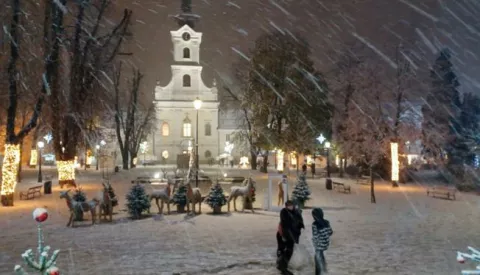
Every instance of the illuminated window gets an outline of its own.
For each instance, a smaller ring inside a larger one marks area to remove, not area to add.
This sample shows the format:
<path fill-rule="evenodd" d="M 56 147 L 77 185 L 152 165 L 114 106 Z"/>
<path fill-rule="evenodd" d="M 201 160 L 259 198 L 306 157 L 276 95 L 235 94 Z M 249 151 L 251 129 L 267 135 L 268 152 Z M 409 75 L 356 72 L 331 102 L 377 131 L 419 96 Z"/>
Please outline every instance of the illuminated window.
<path fill-rule="evenodd" d="M 211 125 L 210 123 L 206 123 L 205 126 L 205 136 L 211 136 Z"/>
<path fill-rule="evenodd" d="M 191 79 L 190 75 L 187 75 L 187 74 L 183 76 L 183 87 L 191 87 Z"/>
<path fill-rule="evenodd" d="M 163 122 L 161 130 L 162 132 L 162 136 L 169 136 L 169 124 L 167 122 Z"/>
<path fill-rule="evenodd" d="M 188 117 L 186 118 L 185 118 L 183 122 L 182 135 L 184 137 L 191 137 L 192 135 L 192 126 L 191 122 Z"/>
<path fill-rule="evenodd" d="M 184 48 L 183 51 L 183 58 L 185 59 L 189 59 L 190 57 L 190 52 L 189 48 Z"/>

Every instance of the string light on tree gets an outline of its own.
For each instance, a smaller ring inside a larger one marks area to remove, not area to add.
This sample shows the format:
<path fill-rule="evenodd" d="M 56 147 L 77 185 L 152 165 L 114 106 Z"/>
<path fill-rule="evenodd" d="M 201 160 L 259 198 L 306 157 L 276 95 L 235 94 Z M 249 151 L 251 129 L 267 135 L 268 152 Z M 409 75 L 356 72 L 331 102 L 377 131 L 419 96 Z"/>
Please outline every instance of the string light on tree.
<path fill-rule="evenodd" d="M 391 159 L 392 167 L 391 176 L 392 184 L 394 187 L 398 186 L 397 183 L 399 180 L 399 168 L 398 149 L 398 143 L 396 142 L 391 142 L 391 155 L 392 161 Z"/>
<path fill-rule="evenodd" d="M 74 185 L 75 177 L 75 164 L 74 160 L 70 160 L 72 161 L 58 161 L 56 162 L 58 173 L 58 177 L 60 186 L 62 186 L 66 184 L 69 184 Z"/>
<path fill-rule="evenodd" d="M 16 144 L 5 144 L 5 153 L 3 161 L 2 174 L 2 183 L 0 192 L 1 196 L 2 205 L 7 206 L 13 206 L 13 198 L 17 181 L 18 170 L 18 166 L 20 159 L 20 145 Z"/>

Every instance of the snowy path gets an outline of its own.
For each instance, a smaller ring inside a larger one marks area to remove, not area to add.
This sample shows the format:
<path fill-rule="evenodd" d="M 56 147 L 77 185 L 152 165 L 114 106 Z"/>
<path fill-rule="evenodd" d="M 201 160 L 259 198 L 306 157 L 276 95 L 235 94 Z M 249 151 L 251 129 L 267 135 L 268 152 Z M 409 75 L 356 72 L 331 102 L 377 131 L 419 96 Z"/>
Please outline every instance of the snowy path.
<path fill-rule="evenodd" d="M 249 212 L 218 216 L 203 214 L 186 220 L 184 215 L 157 216 L 139 221 L 127 220 L 123 211 L 114 216 L 115 224 L 103 223 L 92 227 L 87 223 L 76 229 L 64 228 L 68 218 L 65 203 L 58 198 L 58 187 L 54 187 L 54 194 L 31 201 L 16 201 L 15 208 L 0 208 L 0 274 L 11 274 L 14 265 L 21 262 L 20 255 L 25 249 L 36 246 L 35 225 L 31 218 L 31 210 L 36 206 L 47 206 L 51 215 L 45 229 L 46 244 L 62 250 L 58 264 L 64 274 L 74 275 L 87 274 L 261 274 L 269 275 L 278 274 L 274 268 L 275 234 L 278 214 L 259 211 L 253 215 Z M 352 195 L 324 190 L 324 180 L 309 180 L 315 199 L 307 204 L 323 207 L 327 218 L 331 221 L 334 233 L 330 249 L 326 254 L 331 274 L 459 274 L 461 267 L 455 260 L 456 249 L 464 250 L 467 245 L 479 246 L 480 240 L 478 221 L 480 217 L 478 195 L 460 194 L 457 201 L 449 201 L 427 197 L 422 187 L 412 184 L 393 189 L 387 184 L 378 184 L 377 189 L 377 205 L 369 204 L 369 187 L 352 184 Z M 118 175 L 115 182 L 117 194 L 122 201 L 129 186 L 126 176 Z M 303 211 L 307 229 L 303 235 L 307 243 L 311 235 L 311 222 L 310 209 Z M 91 198 L 98 187 L 84 182 L 83 187 Z M 257 190 L 263 190 L 266 181 L 259 178 Z M 208 214 L 209 208 L 204 206 L 203 211 Z M 257 194 L 257 200 L 263 198 L 262 194 Z M 312 274 L 311 269 L 303 274 Z"/>

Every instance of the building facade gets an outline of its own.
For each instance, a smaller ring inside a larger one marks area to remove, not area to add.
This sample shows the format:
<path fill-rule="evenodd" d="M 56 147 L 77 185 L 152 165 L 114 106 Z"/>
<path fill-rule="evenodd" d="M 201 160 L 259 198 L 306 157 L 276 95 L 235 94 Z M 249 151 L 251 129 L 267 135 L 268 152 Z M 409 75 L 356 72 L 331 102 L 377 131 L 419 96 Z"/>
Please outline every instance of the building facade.
<path fill-rule="evenodd" d="M 218 93 L 214 79 L 212 87 L 208 87 L 202 80 L 202 67 L 200 63 L 200 48 L 202 40 L 202 32 L 196 32 L 189 24 L 185 24 L 177 30 L 170 32 L 173 45 L 174 64 L 171 65 L 172 78 L 165 87 L 157 83 L 154 100 L 158 124 L 150 139 L 151 149 L 150 155 L 158 161 L 168 164 L 176 164 L 178 156 L 188 153 L 195 145 L 195 139 L 198 131 L 199 162 L 205 163 L 219 155 L 219 134 L 218 127 L 219 110 Z M 197 98 L 202 101 L 201 108 L 196 110 L 193 103 Z"/>

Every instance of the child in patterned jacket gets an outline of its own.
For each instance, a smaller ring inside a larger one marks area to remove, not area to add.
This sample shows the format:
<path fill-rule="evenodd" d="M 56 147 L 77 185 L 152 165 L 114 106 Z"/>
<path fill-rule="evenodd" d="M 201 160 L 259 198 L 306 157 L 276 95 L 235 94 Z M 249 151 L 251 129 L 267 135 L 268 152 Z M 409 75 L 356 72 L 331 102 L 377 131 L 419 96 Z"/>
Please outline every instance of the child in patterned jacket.
<path fill-rule="evenodd" d="M 314 219 L 312 226 L 312 240 L 315 251 L 315 274 L 319 275 L 327 272 L 327 267 L 324 255 L 324 251 L 328 249 L 330 242 L 330 237 L 333 233 L 332 229 L 328 220 L 325 220 L 322 208 L 314 208 L 312 211 L 312 215 Z"/>

